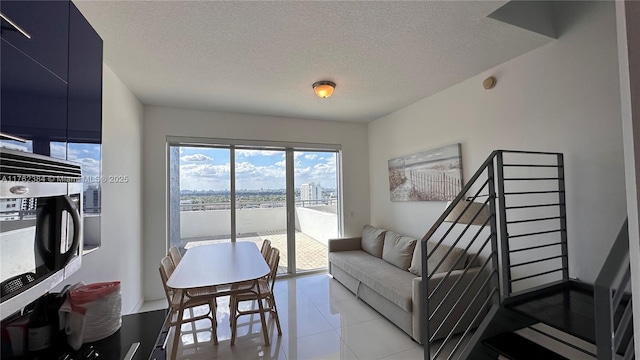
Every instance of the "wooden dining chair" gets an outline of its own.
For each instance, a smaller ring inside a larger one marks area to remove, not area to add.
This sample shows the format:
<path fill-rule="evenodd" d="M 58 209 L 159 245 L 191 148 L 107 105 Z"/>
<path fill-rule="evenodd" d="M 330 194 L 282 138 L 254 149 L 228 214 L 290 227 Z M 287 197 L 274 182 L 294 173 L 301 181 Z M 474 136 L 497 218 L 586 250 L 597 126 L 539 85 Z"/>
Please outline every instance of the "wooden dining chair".
<path fill-rule="evenodd" d="M 265 239 L 262 244 L 261 251 L 262 256 L 267 260 L 269 253 L 272 247 L 271 245 L 271 241 L 269 239 Z"/>
<path fill-rule="evenodd" d="M 267 261 L 270 271 L 266 278 L 262 278 L 254 282 L 251 288 L 245 288 L 246 290 L 238 289 L 244 285 L 233 285 L 231 289 L 232 293 L 230 297 L 230 309 L 232 334 L 231 337 L 231 346 L 235 341 L 237 330 L 237 323 L 239 316 L 260 313 L 260 309 L 242 310 L 239 309 L 239 303 L 245 301 L 264 301 L 263 306 L 264 313 L 270 313 L 275 319 L 279 337 L 282 335 L 275 299 L 273 292 L 280 256 L 279 248 L 271 247 Z M 267 336 L 266 330 L 263 330 L 264 335 Z"/>
<path fill-rule="evenodd" d="M 217 317 L 216 319 L 217 306 L 216 299 L 219 295 L 216 291 L 209 288 L 188 290 L 183 299 L 183 290 L 173 289 L 166 285 L 169 278 L 175 270 L 175 266 L 173 261 L 169 256 L 165 256 L 160 263 L 159 270 L 165 293 L 169 306 L 170 314 L 168 318 L 168 323 L 169 327 L 173 326 L 180 327 L 182 324 L 208 318 L 212 324 L 212 328 L 214 344 L 218 344 L 217 333 Z M 210 311 L 206 314 L 184 319 L 184 316 L 180 316 L 180 312 L 199 306 L 208 305 Z"/>
<path fill-rule="evenodd" d="M 168 252 L 168 254 L 176 267 L 181 260 L 182 258 L 182 256 L 178 248 L 176 247 L 171 247 Z"/>

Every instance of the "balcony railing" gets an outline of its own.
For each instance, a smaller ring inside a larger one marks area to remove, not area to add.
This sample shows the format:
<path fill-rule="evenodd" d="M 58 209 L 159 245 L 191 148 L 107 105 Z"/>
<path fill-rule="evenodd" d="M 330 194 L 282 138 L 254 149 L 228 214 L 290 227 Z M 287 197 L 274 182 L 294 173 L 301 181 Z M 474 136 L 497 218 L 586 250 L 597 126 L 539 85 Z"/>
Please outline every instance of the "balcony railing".
<path fill-rule="evenodd" d="M 231 210 L 231 202 L 213 202 L 211 203 L 180 203 L 180 212 L 185 211 L 220 210 Z M 237 209 L 273 208 L 282 208 L 286 207 L 286 202 L 284 201 L 240 201 L 236 202 Z M 322 200 L 298 200 L 294 203 L 296 207 L 300 207 L 337 206 L 337 199 L 324 199 Z"/>
<path fill-rule="evenodd" d="M 302 200 L 295 209 L 295 222 L 296 270 L 303 271 L 327 267 L 327 243 L 329 238 L 334 238 L 338 236 L 337 205 L 325 205 L 326 201 L 305 201 L 303 206 Z M 181 208 L 186 207 L 191 209 L 180 211 L 180 239 L 172 239 L 171 246 L 186 248 L 202 244 L 231 241 L 230 227 L 231 215 L 230 208 L 219 208 L 220 203 L 211 204 L 181 204 Z M 281 272 L 285 271 L 287 264 L 286 260 L 287 242 L 287 234 L 286 229 L 287 217 L 286 206 L 277 207 L 274 202 L 252 203 L 258 206 L 250 206 L 244 207 L 236 213 L 237 232 L 236 237 L 237 241 L 252 241 L 259 244 L 265 239 L 270 239 L 281 251 Z"/>

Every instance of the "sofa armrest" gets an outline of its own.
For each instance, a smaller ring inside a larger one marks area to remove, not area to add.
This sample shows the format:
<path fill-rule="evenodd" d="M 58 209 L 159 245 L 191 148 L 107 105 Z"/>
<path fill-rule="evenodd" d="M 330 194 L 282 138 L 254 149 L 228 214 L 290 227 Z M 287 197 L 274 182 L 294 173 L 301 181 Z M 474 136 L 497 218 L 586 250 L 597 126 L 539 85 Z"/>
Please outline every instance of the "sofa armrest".
<path fill-rule="evenodd" d="M 328 253 L 334 252 L 354 250 L 362 250 L 361 243 L 361 237 L 354 237 L 350 238 L 344 238 L 328 239 Z"/>
<path fill-rule="evenodd" d="M 435 316 L 433 316 L 429 327 L 431 335 L 436 331 L 450 310 L 452 311 L 444 326 L 443 325 L 435 338 L 441 338 L 447 335 L 464 312 L 471 305 L 471 301 L 479 290 L 484 279 L 481 275 L 478 279 L 477 278 L 462 299 L 463 293 L 471 281 L 481 268 L 477 267 L 471 267 L 442 304 Z M 445 272 L 434 274 L 430 281 L 430 289 L 434 289 L 437 285 L 439 290 L 431 297 L 429 310 L 432 315 L 437 306 L 441 303 L 445 296 L 462 275 L 465 270 L 456 270 L 451 272 L 449 276 L 442 284 L 438 285 L 444 278 L 447 273 Z M 413 323 L 413 338 L 422 343 L 422 335 L 423 331 L 422 324 L 423 297 L 422 280 L 421 276 L 413 279 L 412 290 L 412 295 L 413 307 L 412 311 Z M 470 315 L 480 310 L 478 304 L 474 304 L 473 309 L 470 309 L 465 318 L 460 324 L 458 329 L 464 330 L 470 323 Z M 453 305 L 460 300 L 453 311 L 452 309 Z"/>

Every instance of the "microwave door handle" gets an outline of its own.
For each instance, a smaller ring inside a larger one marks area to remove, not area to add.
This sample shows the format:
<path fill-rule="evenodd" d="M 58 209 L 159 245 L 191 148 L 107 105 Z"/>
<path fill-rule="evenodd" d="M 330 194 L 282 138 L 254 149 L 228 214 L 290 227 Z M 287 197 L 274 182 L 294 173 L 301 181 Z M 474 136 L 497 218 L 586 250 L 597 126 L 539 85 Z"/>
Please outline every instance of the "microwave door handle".
<path fill-rule="evenodd" d="M 71 214 L 73 220 L 74 232 L 73 240 L 71 246 L 67 252 L 60 254 L 60 263 L 62 266 L 66 265 L 68 261 L 75 253 L 78 248 L 81 234 L 80 220 L 81 221 L 78 210 L 69 196 L 65 195 L 62 199 L 63 199 L 63 210 L 65 210 Z"/>
<path fill-rule="evenodd" d="M 47 203 L 40 210 L 39 208 L 40 213 L 37 217 L 36 228 L 36 244 L 38 256 L 36 258 L 36 272 L 39 272 L 38 268 L 43 264 L 39 262 L 38 257 L 49 270 L 54 270 L 56 257 L 55 254 L 55 250 L 50 242 L 52 237 L 51 230 L 52 222 L 55 222 L 54 216 L 51 212 L 51 205 Z M 45 227 L 45 221 L 49 221 L 46 228 Z"/>

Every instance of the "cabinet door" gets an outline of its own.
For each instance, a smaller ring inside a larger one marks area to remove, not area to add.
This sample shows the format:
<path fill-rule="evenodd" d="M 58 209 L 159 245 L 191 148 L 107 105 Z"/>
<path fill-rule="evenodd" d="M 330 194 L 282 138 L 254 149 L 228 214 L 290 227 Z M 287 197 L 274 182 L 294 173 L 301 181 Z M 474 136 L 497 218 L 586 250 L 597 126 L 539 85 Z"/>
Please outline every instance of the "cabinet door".
<path fill-rule="evenodd" d="M 68 97 L 68 128 L 67 137 L 69 142 L 92 143 L 101 144 L 102 114 L 102 59 L 103 53 L 102 40 L 87 21 L 72 3 L 70 7 L 69 36 L 69 74 Z"/>
<path fill-rule="evenodd" d="M 6 133 L 24 137 L 33 141 L 33 150 L 37 153 L 49 155 L 51 141 L 62 142 L 66 141 L 67 103 L 67 83 L 63 81 L 41 65 L 32 60 L 2 39 L 0 44 L 0 131 Z"/>
<path fill-rule="evenodd" d="M 0 5 L 0 12 L 8 19 L 29 34 L 29 39 L 6 20 L 2 18 L 0 37 L 10 43 L 33 60 L 41 64 L 61 78 L 66 81 L 68 77 L 68 45 L 69 1 L 59 1 L 55 0 L 49 1 L 11 1 L 1 0 Z"/>

